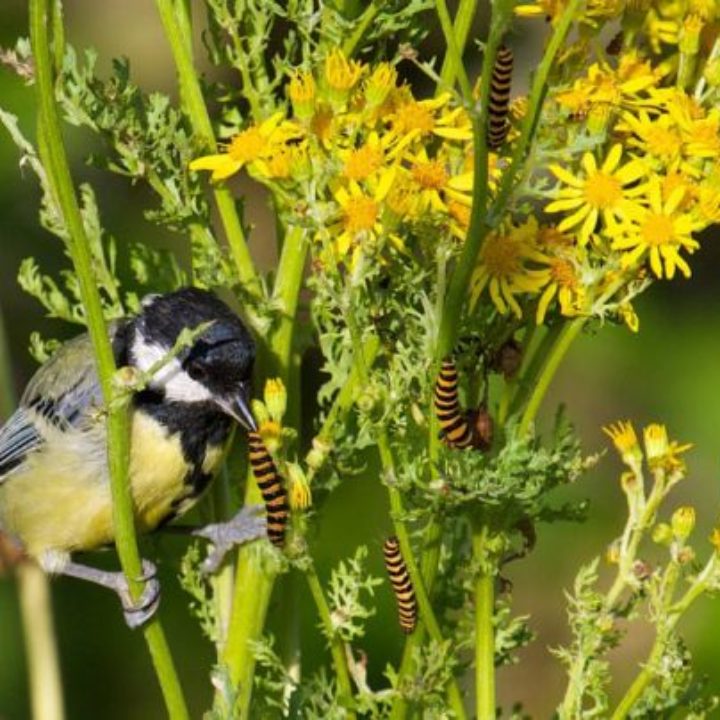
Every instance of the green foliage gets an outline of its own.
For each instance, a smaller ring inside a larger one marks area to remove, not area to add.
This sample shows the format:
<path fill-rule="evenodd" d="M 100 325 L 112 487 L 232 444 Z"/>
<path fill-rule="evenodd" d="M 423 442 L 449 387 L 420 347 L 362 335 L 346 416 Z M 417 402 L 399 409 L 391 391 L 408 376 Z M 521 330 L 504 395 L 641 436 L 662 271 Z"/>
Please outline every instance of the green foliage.
<path fill-rule="evenodd" d="M 368 551 L 364 545 L 356 550 L 354 556 L 338 563 L 337 568 L 332 572 L 328 585 L 328 600 L 331 612 L 332 632 L 348 643 L 365 635 L 364 621 L 373 615 L 375 610 L 367 606 L 367 602 L 374 596 L 376 587 L 383 582 L 379 579 L 368 575 L 365 567 Z M 328 628 L 323 628 L 324 633 L 328 634 Z"/>

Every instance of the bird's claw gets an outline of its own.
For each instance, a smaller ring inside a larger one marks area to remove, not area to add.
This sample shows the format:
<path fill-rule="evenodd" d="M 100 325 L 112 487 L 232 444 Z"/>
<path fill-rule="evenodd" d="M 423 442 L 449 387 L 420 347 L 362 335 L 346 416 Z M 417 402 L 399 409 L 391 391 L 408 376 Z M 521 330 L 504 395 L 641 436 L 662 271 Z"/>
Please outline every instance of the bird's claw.
<path fill-rule="evenodd" d="M 120 598 L 126 623 L 131 629 L 135 629 L 145 624 L 154 614 L 159 606 L 161 594 L 160 581 L 156 578 L 157 568 L 153 563 L 147 560 L 142 560 L 142 575 L 135 581 L 144 583 L 143 591 L 138 599 L 134 599 L 131 595 L 128 582 L 124 574 L 120 572 L 116 574 L 116 591 Z"/>
<path fill-rule="evenodd" d="M 264 515 L 259 514 L 263 511 L 263 506 L 259 505 L 245 506 L 228 522 L 210 524 L 196 530 L 192 534 L 197 537 L 201 537 L 210 541 L 213 547 L 209 551 L 201 566 L 203 574 L 211 574 L 217 571 L 227 553 L 237 546 L 266 536 L 266 521 Z"/>

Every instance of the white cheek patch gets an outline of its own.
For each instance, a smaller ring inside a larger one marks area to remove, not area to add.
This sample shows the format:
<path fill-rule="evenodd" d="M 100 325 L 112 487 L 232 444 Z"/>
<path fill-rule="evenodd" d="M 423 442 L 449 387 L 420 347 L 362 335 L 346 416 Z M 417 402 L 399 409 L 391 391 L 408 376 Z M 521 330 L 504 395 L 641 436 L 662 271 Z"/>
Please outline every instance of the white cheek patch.
<path fill-rule="evenodd" d="M 177 358 L 173 358 L 156 373 L 150 382 L 150 387 L 164 390 L 166 398 L 172 401 L 187 402 L 200 402 L 212 399 L 212 394 L 205 386 L 191 378 L 183 368 Z M 146 372 L 156 363 L 163 359 L 169 351 L 167 347 L 154 343 L 149 343 L 136 331 L 131 351 L 134 364 L 141 371 Z"/>

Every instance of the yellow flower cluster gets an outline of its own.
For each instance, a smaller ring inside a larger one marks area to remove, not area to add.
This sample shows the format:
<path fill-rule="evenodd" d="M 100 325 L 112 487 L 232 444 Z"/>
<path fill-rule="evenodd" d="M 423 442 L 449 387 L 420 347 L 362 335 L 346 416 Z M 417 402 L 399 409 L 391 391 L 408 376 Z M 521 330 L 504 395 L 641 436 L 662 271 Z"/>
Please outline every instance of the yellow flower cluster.
<path fill-rule="evenodd" d="M 539 324 L 550 314 L 613 316 L 635 331 L 639 323 L 630 301 L 648 283 L 648 271 L 658 279 L 691 274 L 687 259 L 698 247 L 697 233 L 720 220 L 720 110 L 717 106 L 720 71 L 699 73 L 695 93 L 678 86 L 679 65 L 654 59 L 649 38 L 647 56 L 635 48 L 592 62 L 589 51 L 568 54 L 568 62 L 587 68 L 571 82 L 553 88 L 538 127 L 536 152 L 525 176 L 531 179 L 514 192 L 509 211 L 485 237 L 471 281 L 470 302 L 474 308 L 486 294 L 498 312 L 520 317 L 530 309 Z M 464 242 L 470 222 L 473 181 L 473 143 L 470 117 L 448 92 L 418 100 L 409 86 L 399 83 L 395 66 L 387 62 L 371 66 L 346 57 L 336 48 L 314 70 L 298 69 L 288 75 L 288 107 L 236 134 L 220 153 L 193 160 L 191 170 L 210 170 L 214 180 L 223 180 L 242 168 L 272 189 L 291 217 L 314 233 L 316 267 L 355 267 L 362 256 L 409 262 L 421 234 Z M 646 23 L 637 18 L 642 2 L 668 19 L 671 5 L 645 0 L 594 0 L 581 20 L 595 27 L 619 15 L 638 38 Z M 527 111 L 527 100 L 516 98 L 510 106 L 508 139 L 498 152 L 488 152 L 488 183 L 491 202 L 518 137 L 517 127 Z M 704 23 L 715 19 L 714 11 L 699 0 L 686 0 L 683 18 L 700 17 Z M 564 0 L 542 1 L 534 6 L 517 6 L 520 14 L 535 14 L 538 8 L 553 18 L 565 8 Z M 538 197 L 545 198 L 544 210 L 555 223 L 536 217 Z"/>
<path fill-rule="evenodd" d="M 362 251 L 376 253 L 384 247 L 406 250 L 407 233 L 400 232 L 399 227 L 429 220 L 463 240 L 469 222 L 472 184 L 472 134 L 468 115 L 444 93 L 429 99 L 417 100 L 408 86 L 399 84 L 395 66 L 385 62 L 372 67 L 345 57 L 340 50 L 333 50 L 316 73 L 303 70 L 292 72 L 287 87 L 289 109 L 238 133 L 221 153 L 193 160 L 191 170 L 212 170 L 214 180 L 222 180 L 245 167 L 254 178 L 278 190 L 291 206 L 291 211 L 301 212 L 317 225 L 317 241 L 323 248 L 318 254 L 321 263 L 355 262 Z M 495 187 L 500 174 L 497 154 L 489 155 L 490 186 Z"/>

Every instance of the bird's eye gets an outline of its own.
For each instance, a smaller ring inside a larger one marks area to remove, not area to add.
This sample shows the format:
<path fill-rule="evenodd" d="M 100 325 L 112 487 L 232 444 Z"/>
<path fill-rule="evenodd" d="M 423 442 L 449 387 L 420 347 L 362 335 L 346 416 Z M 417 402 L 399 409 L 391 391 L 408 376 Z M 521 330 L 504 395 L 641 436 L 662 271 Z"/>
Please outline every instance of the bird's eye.
<path fill-rule="evenodd" d="M 187 370 L 188 374 L 193 380 L 197 381 L 202 382 L 207 379 L 208 375 L 208 371 L 206 367 L 201 363 L 196 361 L 188 364 Z"/>

